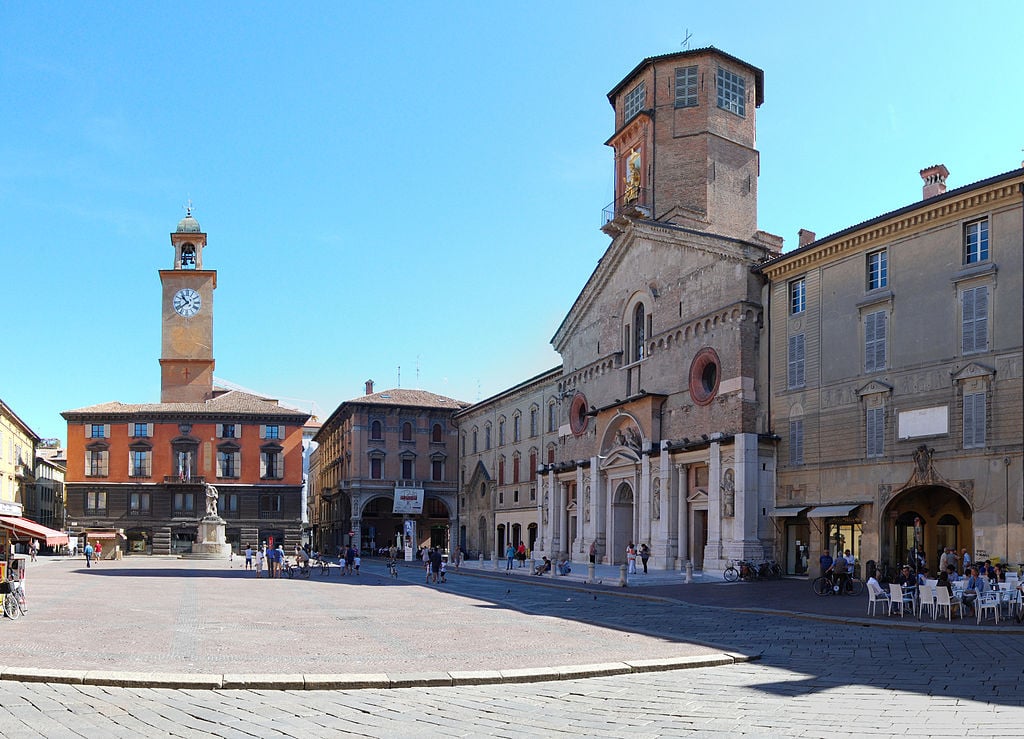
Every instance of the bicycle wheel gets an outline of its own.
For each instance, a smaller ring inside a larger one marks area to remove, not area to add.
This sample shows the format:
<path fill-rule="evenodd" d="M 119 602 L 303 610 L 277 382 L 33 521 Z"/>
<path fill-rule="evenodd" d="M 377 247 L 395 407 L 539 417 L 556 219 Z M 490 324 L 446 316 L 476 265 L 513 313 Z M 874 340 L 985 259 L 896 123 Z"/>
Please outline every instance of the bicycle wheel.
<path fill-rule="evenodd" d="M 832 582 L 827 578 L 822 576 L 815 579 L 812 584 L 812 588 L 816 595 L 825 596 L 832 594 Z"/>
<path fill-rule="evenodd" d="M 858 579 L 851 578 L 847 581 L 846 588 L 846 593 L 850 595 L 857 596 L 863 592 L 864 586 L 863 582 Z"/>
<path fill-rule="evenodd" d="M 15 594 L 9 592 L 4 595 L 3 604 L 3 609 L 6 616 L 13 620 L 19 618 L 21 614 Z"/>
<path fill-rule="evenodd" d="M 739 573 L 735 568 L 730 566 L 725 570 L 723 574 L 724 578 L 727 582 L 736 582 L 739 578 Z"/>
<path fill-rule="evenodd" d="M 771 577 L 774 579 L 782 579 L 784 573 L 780 565 L 774 563 L 771 567 Z"/>

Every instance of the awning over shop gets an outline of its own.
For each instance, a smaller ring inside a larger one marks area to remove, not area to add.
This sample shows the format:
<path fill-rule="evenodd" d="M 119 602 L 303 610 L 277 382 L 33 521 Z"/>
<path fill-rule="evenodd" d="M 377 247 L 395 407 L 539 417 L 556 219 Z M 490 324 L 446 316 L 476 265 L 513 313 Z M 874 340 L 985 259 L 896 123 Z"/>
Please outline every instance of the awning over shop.
<path fill-rule="evenodd" d="M 791 517 L 796 516 L 808 508 L 808 506 L 800 506 L 796 507 L 776 508 L 773 514 L 776 517 Z"/>
<path fill-rule="evenodd" d="M 49 528 L 31 520 L 19 517 L 7 516 L 0 516 L 0 527 L 11 531 L 16 539 L 39 539 L 49 546 L 54 546 L 68 543 L 68 538 L 66 534 Z"/>
<path fill-rule="evenodd" d="M 113 540 L 119 538 L 120 536 L 119 532 L 109 531 L 85 531 L 84 533 L 88 540 Z"/>
<path fill-rule="evenodd" d="M 851 504 L 828 506 L 821 506 L 811 509 L 807 514 L 807 518 L 822 518 L 843 517 L 848 516 L 851 512 L 862 504 L 860 503 Z"/>

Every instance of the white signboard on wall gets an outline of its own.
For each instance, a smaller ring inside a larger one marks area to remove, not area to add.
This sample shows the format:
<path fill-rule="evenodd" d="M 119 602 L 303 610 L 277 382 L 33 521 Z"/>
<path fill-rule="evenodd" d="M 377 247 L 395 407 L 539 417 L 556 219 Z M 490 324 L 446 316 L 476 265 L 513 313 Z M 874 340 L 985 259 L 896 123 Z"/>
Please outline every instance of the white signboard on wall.
<path fill-rule="evenodd" d="M 424 492 L 422 488 L 395 488 L 393 513 L 398 514 L 419 514 L 423 512 Z"/>
<path fill-rule="evenodd" d="M 919 409 L 908 411 L 903 411 L 898 414 L 898 439 L 904 439 L 944 435 L 949 434 L 948 405 L 929 408 Z"/>

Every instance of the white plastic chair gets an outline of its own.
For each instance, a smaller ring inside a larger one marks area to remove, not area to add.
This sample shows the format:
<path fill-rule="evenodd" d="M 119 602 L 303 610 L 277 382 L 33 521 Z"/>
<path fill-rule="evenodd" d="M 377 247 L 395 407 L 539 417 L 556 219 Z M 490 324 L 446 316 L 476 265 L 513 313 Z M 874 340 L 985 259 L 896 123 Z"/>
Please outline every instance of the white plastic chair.
<path fill-rule="evenodd" d="M 870 587 L 867 588 L 869 597 L 867 614 L 874 616 L 876 604 L 888 604 L 890 599 L 889 596 L 882 592 L 875 594 Z"/>
<path fill-rule="evenodd" d="M 980 624 L 986 611 L 991 611 L 997 625 L 999 621 L 1000 602 L 998 592 L 987 591 L 979 595 L 975 603 L 978 624 Z"/>
<path fill-rule="evenodd" d="M 888 615 L 892 615 L 894 609 L 898 609 L 902 619 L 905 614 L 906 607 L 909 605 L 912 615 L 914 611 L 914 601 L 912 593 L 905 593 L 900 585 L 894 583 L 890 583 L 889 587 L 890 593 Z"/>
<path fill-rule="evenodd" d="M 963 607 L 960 598 L 956 596 L 952 596 L 946 588 L 935 588 L 935 594 L 936 598 L 935 605 L 935 613 L 936 617 L 945 608 L 947 615 L 947 620 L 951 621 L 951 610 L 953 606 L 957 606 L 961 620 L 963 619 Z"/>
<path fill-rule="evenodd" d="M 934 621 L 935 619 L 935 601 L 937 588 L 927 584 L 919 586 L 919 593 L 918 614 L 919 618 L 923 616 L 923 612 L 927 608 Z"/>

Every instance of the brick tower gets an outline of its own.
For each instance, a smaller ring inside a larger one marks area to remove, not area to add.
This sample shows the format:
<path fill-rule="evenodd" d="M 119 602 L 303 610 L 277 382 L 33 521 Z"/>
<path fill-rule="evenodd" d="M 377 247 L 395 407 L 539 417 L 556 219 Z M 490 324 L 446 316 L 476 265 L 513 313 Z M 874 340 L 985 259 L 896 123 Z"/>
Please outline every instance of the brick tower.
<path fill-rule="evenodd" d="M 763 101 L 763 71 L 712 47 L 646 58 L 607 94 L 615 113 L 615 133 L 606 143 L 615 150 L 615 201 L 605 212 L 606 231 L 613 235 L 619 231 L 613 223 L 618 215 L 632 215 L 749 240 L 757 233 L 757 182 L 760 158 L 756 147 L 755 110 Z"/>
<path fill-rule="evenodd" d="M 179 222 L 175 232 L 170 235 L 174 253 L 174 269 L 159 271 L 162 288 L 161 403 L 202 402 L 212 397 L 214 364 L 213 351 L 213 292 L 216 287 L 216 270 L 203 270 L 203 252 L 207 239 L 189 208 L 185 217 Z"/>

